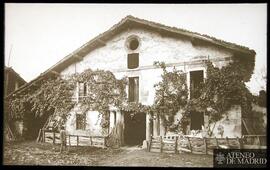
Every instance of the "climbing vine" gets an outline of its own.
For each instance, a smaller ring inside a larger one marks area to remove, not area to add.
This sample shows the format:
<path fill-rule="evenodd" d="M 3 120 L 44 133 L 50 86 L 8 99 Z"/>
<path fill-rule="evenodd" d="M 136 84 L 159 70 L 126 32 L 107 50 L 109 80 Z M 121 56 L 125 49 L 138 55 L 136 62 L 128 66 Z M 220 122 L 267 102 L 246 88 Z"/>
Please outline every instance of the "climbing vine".
<path fill-rule="evenodd" d="M 34 113 L 34 117 L 40 117 L 47 113 L 49 115 L 53 114 L 61 117 L 65 121 L 70 111 L 76 104 L 76 98 L 74 94 L 76 90 L 78 81 L 79 82 L 85 83 L 87 91 L 84 97 L 79 99 L 79 102 L 81 110 L 84 114 L 89 110 L 94 110 L 100 112 L 101 126 L 104 128 L 108 127 L 109 123 L 109 110 L 111 106 L 117 107 L 125 111 L 129 111 L 144 112 L 150 108 L 139 103 L 133 103 L 127 102 L 126 92 L 125 91 L 127 83 L 127 78 L 125 77 L 120 80 L 116 79 L 112 72 L 108 71 L 87 69 L 81 73 L 79 73 L 68 76 L 64 79 L 59 76 L 51 76 L 40 81 L 40 82 L 33 84 L 31 88 L 27 88 L 22 92 L 13 96 L 8 100 L 9 116 L 10 119 L 20 119 L 30 112 Z"/>
<path fill-rule="evenodd" d="M 89 110 L 94 110 L 99 112 L 102 116 L 101 126 L 105 128 L 109 123 L 109 108 L 113 106 L 117 107 L 126 112 L 150 112 L 158 114 L 164 121 L 164 126 L 175 129 L 173 123 L 173 119 L 176 113 L 182 110 L 182 117 L 179 124 L 183 130 L 189 122 L 191 110 L 196 110 L 208 114 L 210 123 L 220 120 L 226 112 L 229 109 L 234 105 L 240 105 L 242 109 L 242 113 L 247 116 L 251 113 L 251 103 L 253 98 L 245 84 L 247 78 L 246 77 L 245 67 L 241 65 L 241 61 L 236 58 L 226 66 L 219 68 L 215 67 L 210 61 L 206 61 L 205 65 L 207 69 L 207 77 L 197 90 L 195 98 L 188 99 L 189 93 L 186 82 L 186 73 L 175 68 L 171 71 L 167 70 L 164 62 L 154 62 L 155 66 L 162 68 L 163 72 L 161 76 L 162 81 L 154 85 L 156 90 L 154 102 L 153 106 L 146 106 L 140 103 L 134 103 L 128 102 L 125 90 L 128 81 L 125 77 L 120 80 L 116 79 L 113 73 L 109 71 L 88 69 L 83 72 L 72 75 L 64 79 L 58 76 L 52 76 L 45 78 L 37 83 L 34 83 L 31 88 L 25 88 L 27 89 L 9 98 L 8 102 L 9 118 L 13 119 L 17 119 L 21 118 L 30 111 L 37 117 L 47 114 L 55 114 L 60 116 L 65 119 L 70 110 L 77 104 L 73 99 L 77 82 L 85 82 L 87 89 L 86 96 L 80 100 L 80 106 L 84 113 Z"/>
<path fill-rule="evenodd" d="M 29 114 L 29 112 L 33 113 L 35 117 L 40 117 L 45 115 L 43 114 L 51 114 L 55 113 L 64 118 L 65 118 L 67 112 L 73 107 L 75 103 L 71 99 L 72 95 L 72 89 L 74 89 L 73 83 L 59 77 L 53 76 L 49 78 L 45 78 L 39 82 L 33 84 L 31 87 L 24 91 L 11 97 L 8 101 L 9 105 L 9 119 L 20 119 L 24 118 L 25 114 Z"/>
<path fill-rule="evenodd" d="M 186 82 L 186 74 L 181 71 L 177 70 L 174 67 L 172 72 L 167 71 L 164 62 L 155 62 L 154 65 L 163 69 L 163 74 L 161 75 L 162 79 L 162 81 L 158 83 L 154 86 L 156 89 L 154 106 L 153 104 L 152 108 L 153 112 L 159 114 L 164 121 L 164 123 L 165 127 L 169 127 L 172 126 L 173 122 L 174 115 L 181 109 L 185 108 L 187 103 L 188 95 L 188 90 Z"/>
<path fill-rule="evenodd" d="M 165 126 L 177 129 L 177 125 L 173 125 L 173 116 L 180 110 L 182 110 L 182 117 L 178 124 L 183 132 L 190 121 L 190 115 L 192 111 L 197 111 L 206 113 L 209 117 L 209 123 L 219 121 L 233 105 L 241 105 L 243 116 L 249 116 L 252 111 L 251 105 L 253 98 L 249 90 L 245 84 L 247 73 L 245 67 L 241 65 L 241 61 L 236 58 L 227 65 L 221 68 L 214 67 L 213 63 L 209 60 L 205 61 L 205 66 L 207 69 L 207 78 L 199 85 L 197 89 L 193 89 L 194 97 L 188 99 L 188 91 L 186 83 L 186 74 L 174 68 L 171 72 L 166 71 L 165 63 L 155 62 L 154 64 L 162 68 L 163 70 L 162 81 L 155 85 L 156 89 L 155 102 L 151 108 L 165 120 Z"/>
<path fill-rule="evenodd" d="M 191 98 L 188 102 L 187 106 L 180 123 L 181 128 L 185 129 L 189 122 L 190 116 L 191 111 L 195 111 L 194 110 L 202 112 L 209 116 L 209 123 L 213 123 L 218 121 L 226 115 L 228 110 L 235 105 L 240 105 L 242 110 L 242 116 L 250 117 L 252 113 L 252 106 L 251 104 L 253 99 L 252 95 L 249 90 L 245 85 L 246 77 L 245 67 L 241 65 L 241 61 L 235 59 L 227 65 L 221 68 L 214 67 L 213 63 L 209 61 L 204 62 L 207 69 L 207 77 L 197 90 L 199 95 L 195 98 Z M 207 132 L 211 131 L 209 128 Z"/>

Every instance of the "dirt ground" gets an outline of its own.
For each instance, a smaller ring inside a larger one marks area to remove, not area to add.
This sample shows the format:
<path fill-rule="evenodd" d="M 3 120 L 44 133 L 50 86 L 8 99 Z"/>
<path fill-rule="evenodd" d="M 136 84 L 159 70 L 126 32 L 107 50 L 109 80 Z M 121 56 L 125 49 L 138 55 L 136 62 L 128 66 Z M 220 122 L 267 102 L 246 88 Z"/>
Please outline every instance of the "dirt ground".
<path fill-rule="evenodd" d="M 106 149 L 90 147 L 71 147 L 69 152 L 65 151 L 64 153 L 60 154 L 59 153 L 60 146 L 46 143 L 26 142 L 19 143 L 5 143 L 4 148 L 4 153 L 3 164 L 6 165 L 59 165 L 78 166 L 76 165 L 85 166 L 134 166 L 177 167 L 213 167 L 213 159 L 211 155 L 199 155 L 184 153 L 175 154 L 161 153 L 151 153 L 147 151 L 136 146 L 132 147 L 123 147 L 119 149 Z"/>

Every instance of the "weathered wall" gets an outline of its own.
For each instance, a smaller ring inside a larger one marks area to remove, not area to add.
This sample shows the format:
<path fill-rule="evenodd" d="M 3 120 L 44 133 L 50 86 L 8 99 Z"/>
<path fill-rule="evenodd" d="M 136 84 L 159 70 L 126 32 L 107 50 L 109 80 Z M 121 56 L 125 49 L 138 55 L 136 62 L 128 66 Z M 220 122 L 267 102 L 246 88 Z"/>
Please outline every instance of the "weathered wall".
<path fill-rule="evenodd" d="M 231 57 L 232 53 L 223 49 L 212 46 L 193 46 L 189 39 L 178 39 L 160 36 L 160 34 L 147 31 L 140 29 L 133 29 L 128 31 L 124 31 L 107 42 L 106 46 L 98 48 L 91 52 L 79 62 L 71 65 L 61 72 L 61 75 L 68 75 L 77 72 L 81 72 L 88 68 L 109 70 L 113 72 L 118 79 L 124 76 L 139 76 L 140 96 L 139 102 L 150 105 L 153 103 L 154 95 L 154 90 L 153 85 L 162 79 L 161 78 L 162 69 L 156 69 L 153 65 L 154 61 L 163 61 L 171 66 L 177 66 L 177 68 L 187 72 L 191 70 L 202 69 L 202 64 L 191 64 L 187 62 L 203 59 L 217 59 L 221 61 L 216 61 L 215 64 L 220 67 L 226 64 L 227 62 L 222 61 L 225 58 Z M 134 52 L 139 52 L 139 68 L 135 69 L 127 69 L 127 55 L 129 51 L 126 46 L 126 40 L 133 35 L 139 36 L 140 45 Z"/>
<path fill-rule="evenodd" d="M 12 129 L 15 134 L 13 135 L 17 135 L 15 136 L 19 138 L 23 137 L 24 124 L 23 120 L 16 120 L 13 124 L 13 129 Z"/>
<path fill-rule="evenodd" d="M 82 114 L 82 113 L 79 107 L 75 107 L 74 109 L 70 111 L 70 115 L 66 123 L 66 130 L 68 134 L 75 135 L 84 135 L 88 136 L 91 135 L 98 136 L 102 135 L 107 131 L 103 131 L 102 127 L 100 126 L 101 116 L 99 119 L 99 112 L 95 111 L 87 111 L 86 114 L 86 125 L 85 130 L 77 130 L 76 127 L 76 114 Z"/>
<path fill-rule="evenodd" d="M 233 106 L 230 110 L 229 109 L 225 115 L 228 115 L 228 120 L 225 119 L 227 119 L 226 116 L 225 116 L 220 120 L 215 123 L 212 123 L 209 125 L 208 115 L 204 115 L 204 128 L 207 129 L 210 125 L 210 129 L 213 130 L 212 135 L 212 136 L 207 135 L 207 131 L 203 131 L 197 135 L 201 137 L 207 136 L 210 137 L 218 137 L 216 138 L 225 137 L 240 137 L 242 136 L 242 132 L 241 125 L 242 125 L 241 118 L 241 107 L 239 106 Z M 174 117 L 174 124 L 178 124 L 178 123 L 182 118 L 182 110 L 180 110 Z M 219 126 L 223 126 L 224 129 L 223 136 L 220 135 L 218 129 Z M 187 134 L 192 134 L 188 126 L 187 130 Z M 160 125 L 160 129 L 163 128 L 164 128 L 162 124 Z M 166 134 L 173 134 L 175 133 L 169 132 Z M 160 133 L 161 136 L 165 135 L 163 134 L 165 133 Z"/>
<path fill-rule="evenodd" d="M 267 123 L 267 112 L 266 107 L 261 107 L 255 104 L 252 104 L 252 110 L 254 110 L 254 111 L 263 113 L 263 117 L 264 123 L 263 125 L 266 129 Z"/>
<path fill-rule="evenodd" d="M 225 115 L 220 121 L 216 122 L 215 127 L 213 122 L 210 126 L 211 130 L 214 126 L 213 132 L 213 136 L 216 137 L 222 137 L 218 132 L 218 127 L 223 125 L 224 129 L 223 137 L 241 137 L 242 135 L 242 131 L 241 124 L 242 126 L 241 112 L 241 108 L 238 104 L 237 106 L 233 106 L 229 111 L 227 111 L 228 116 L 228 120 Z"/>
<path fill-rule="evenodd" d="M 161 36 L 160 34 L 139 29 L 130 29 L 132 30 L 124 31 L 107 42 L 105 46 L 96 49 L 92 51 L 80 61 L 69 66 L 60 73 L 63 76 L 69 75 L 78 72 L 78 73 L 82 72 L 86 69 L 90 68 L 94 70 L 97 69 L 109 70 L 113 72 L 118 79 L 126 76 L 130 77 L 139 76 L 139 102 L 146 105 L 152 105 L 154 102 L 155 91 L 154 84 L 158 83 L 161 79 L 162 69 L 153 67 L 154 61 L 163 61 L 168 65 L 168 69 L 172 69 L 172 66 L 176 66 L 177 69 L 187 72 L 187 82 L 189 82 L 189 71 L 205 69 L 201 61 L 203 59 L 208 59 L 215 60 L 214 64 L 220 68 L 230 61 L 223 61 L 229 58 L 234 54 L 224 49 L 211 46 L 197 46 L 192 45 L 191 41 L 187 39 L 173 38 Z M 127 55 L 130 51 L 126 46 L 126 42 L 129 37 L 135 35 L 139 38 L 140 45 L 134 52 L 139 53 L 139 67 L 135 69 L 127 69 Z M 74 131 L 74 125 L 75 117 L 71 117 L 67 126 L 71 133 L 97 133 L 88 129 L 84 132 Z M 94 122 L 97 116 L 89 117 L 89 121 L 93 119 Z M 95 129 L 90 122 L 89 129 Z M 96 114 L 87 114 L 91 116 Z M 204 75 L 205 78 L 208 75 Z"/>

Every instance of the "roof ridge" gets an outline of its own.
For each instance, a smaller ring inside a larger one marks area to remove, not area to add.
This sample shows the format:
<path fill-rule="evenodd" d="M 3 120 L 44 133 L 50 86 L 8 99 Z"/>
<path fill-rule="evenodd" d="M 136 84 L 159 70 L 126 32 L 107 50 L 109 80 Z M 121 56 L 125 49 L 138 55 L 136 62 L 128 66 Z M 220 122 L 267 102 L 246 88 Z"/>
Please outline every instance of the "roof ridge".
<path fill-rule="evenodd" d="M 217 38 L 216 37 L 205 34 L 197 33 L 199 32 L 192 31 L 182 28 L 172 26 L 164 25 L 166 24 L 161 24 L 161 23 L 148 20 L 139 18 L 137 17 L 135 17 L 131 15 L 127 15 L 124 19 L 128 18 L 131 19 L 139 20 L 145 22 L 151 23 L 156 25 L 158 26 L 165 27 L 171 29 L 173 29 L 177 31 L 181 31 L 189 33 L 199 35 L 197 36 L 202 36 L 202 37 L 211 39 L 212 40 L 217 41 L 221 43 L 223 43 L 227 45 L 232 45 L 242 49 L 251 51 L 256 52 L 252 49 L 251 49 L 248 47 L 234 43 L 230 42 Z"/>
<path fill-rule="evenodd" d="M 96 36 L 88 41 L 78 48 L 74 50 L 55 64 L 43 72 L 38 76 L 19 88 L 19 89 L 7 96 L 8 97 L 24 88 L 28 85 L 36 81 L 41 77 L 45 75 L 56 68 L 62 63 L 69 59 L 75 55 L 84 48 L 88 46 L 88 45 L 105 36 L 116 29 L 123 24 L 128 20 L 143 24 L 147 24 L 151 26 L 152 27 L 161 27 L 161 29 L 165 29 L 167 31 L 172 32 L 176 34 L 180 34 L 193 37 L 196 38 L 213 43 L 216 45 L 224 46 L 222 47 L 227 48 L 234 50 L 236 50 L 243 52 L 250 53 L 255 56 L 256 52 L 254 50 L 244 46 L 222 40 L 206 34 L 201 34 L 197 32 L 193 32 L 189 30 L 186 29 L 169 26 L 156 22 L 147 20 L 132 16 L 133 15 L 127 15 L 127 16 L 123 18 L 117 23 L 110 27 L 108 30 L 101 33 Z"/>

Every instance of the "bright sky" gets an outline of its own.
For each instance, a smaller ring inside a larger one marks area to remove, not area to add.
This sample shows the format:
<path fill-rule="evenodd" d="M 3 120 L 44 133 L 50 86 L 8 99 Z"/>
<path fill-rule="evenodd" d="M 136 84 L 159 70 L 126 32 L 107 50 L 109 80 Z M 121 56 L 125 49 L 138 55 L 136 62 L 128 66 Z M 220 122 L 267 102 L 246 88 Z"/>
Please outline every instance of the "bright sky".
<path fill-rule="evenodd" d="M 33 79 L 70 53 L 91 39 L 107 30 L 127 15 L 132 15 L 136 17 L 196 32 L 209 35 L 230 42 L 245 46 L 255 50 L 257 54 L 254 74 L 250 82 L 247 84 L 252 92 L 256 93 L 266 86 L 260 79 L 262 73 L 266 74 L 266 63 L 267 4 L 208 4 L 204 5 L 198 4 L 108 4 L 41 4 L 5 3 L 5 65 L 8 66 L 8 59 L 10 54 L 9 65 L 28 82 Z"/>

